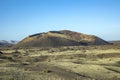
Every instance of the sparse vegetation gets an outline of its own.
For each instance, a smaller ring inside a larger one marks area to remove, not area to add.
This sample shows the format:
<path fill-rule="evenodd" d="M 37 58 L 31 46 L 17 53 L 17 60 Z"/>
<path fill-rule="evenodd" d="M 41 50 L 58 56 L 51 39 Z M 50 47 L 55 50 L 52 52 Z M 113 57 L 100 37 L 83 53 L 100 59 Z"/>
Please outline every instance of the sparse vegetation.
<path fill-rule="evenodd" d="M 111 45 L 104 45 L 100 46 L 70 46 L 66 47 L 48 48 L 28 48 L 24 49 L 20 48 L 16 50 L 17 49 L 8 49 L 4 48 L 3 50 L 1 47 L 0 64 L 0 80 L 119 80 L 120 78 L 120 53 L 119 46 Z"/>

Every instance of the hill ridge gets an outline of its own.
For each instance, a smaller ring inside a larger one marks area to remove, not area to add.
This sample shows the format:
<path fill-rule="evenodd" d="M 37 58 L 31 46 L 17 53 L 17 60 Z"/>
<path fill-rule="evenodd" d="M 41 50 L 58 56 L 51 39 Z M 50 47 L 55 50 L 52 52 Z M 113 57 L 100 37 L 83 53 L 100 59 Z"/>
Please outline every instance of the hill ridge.
<path fill-rule="evenodd" d="M 67 46 L 72 46 L 87 45 L 101 45 L 108 44 L 108 42 L 98 37 L 93 35 L 89 35 L 73 31 L 67 30 L 62 30 L 58 31 L 51 31 L 40 33 L 35 34 L 31 35 L 28 36 L 21 41 L 17 44 L 16 43 L 15 47 L 52 47 Z"/>

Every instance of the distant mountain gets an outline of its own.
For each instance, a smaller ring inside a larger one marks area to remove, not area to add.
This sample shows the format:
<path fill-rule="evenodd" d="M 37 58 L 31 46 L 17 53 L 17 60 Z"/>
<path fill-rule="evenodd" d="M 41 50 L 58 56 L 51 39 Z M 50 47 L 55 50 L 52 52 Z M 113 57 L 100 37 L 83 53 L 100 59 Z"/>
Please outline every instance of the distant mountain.
<path fill-rule="evenodd" d="M 11 44 L 16 44 L 20 41 L 10 40 L 12 41 L 7 41 Z"/>
<path fill-rule="evenodd" d="M 21 41 L 17 44 L 16 43 L 15 47 L 52 47 L 67 46 L 72 46 L 87 45 L 102 45 L 109 44 L 108 42 L 98 37 L 93 35 L 89 35 L 85 34 L 72 31 L 66 30 L 62 30 L 60 31 L 51 31 L 44 33 L 40 33 L 31 35 L 27 37 Z"/>
<path fill-rule="evenodd" d="M 5 46 L 10 44 L 8 42 L 4 40 L 0 40 L 0 46 Z"/>
<path fill-rule="evenodd" d="M 12 41 L 0 40 L 0 46 L 11 46 L 18 43 L 18 41 L 10 40 Z"/>
<path fill-rule="evenodd" d="M 115 44 L 120 44 L 120 40 L 117 40 L 113 41 L 109 41 L 110 43 Z"/>

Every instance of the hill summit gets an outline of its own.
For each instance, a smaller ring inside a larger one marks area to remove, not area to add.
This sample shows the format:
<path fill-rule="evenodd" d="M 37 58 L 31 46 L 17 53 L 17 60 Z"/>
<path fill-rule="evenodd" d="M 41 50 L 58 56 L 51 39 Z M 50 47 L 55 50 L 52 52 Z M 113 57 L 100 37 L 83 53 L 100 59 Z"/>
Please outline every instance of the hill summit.
<path fill-rule="evenodd" d="M 15 47 L 52 47 L 67 46 L 72 46 L 87 45 L 103 45 L 108 44 L 108 42 L 98 37 L 93 35 L 89 35 L 85 34 L 72 31 L 66 30 L 63 30 L 59 31 L 50 31 L 45 33 L 41 33 L 30 35 L 21 41 L 17 44 L 16 43 Z"/>

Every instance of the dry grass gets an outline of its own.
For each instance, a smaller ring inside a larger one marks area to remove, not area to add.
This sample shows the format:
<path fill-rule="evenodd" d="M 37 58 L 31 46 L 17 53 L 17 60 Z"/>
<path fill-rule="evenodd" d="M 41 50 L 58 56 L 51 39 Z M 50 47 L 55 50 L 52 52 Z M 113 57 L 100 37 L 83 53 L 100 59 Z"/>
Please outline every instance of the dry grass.
<path fill-rule="evenodd" d="M 0 54 L 0 80 L 120 80 L 120 52 L 119 47 L 113 48 L 112 49 L 113 45 L 107 45 L 109 46 L 104 45 L 106 46 L 79 46 L 80 47 L 74 46 L 65 47 L 53 48 L 40 48 L 18 49 L 17 51 L 14 49 L 0 49 L 3 54 Z"/>

